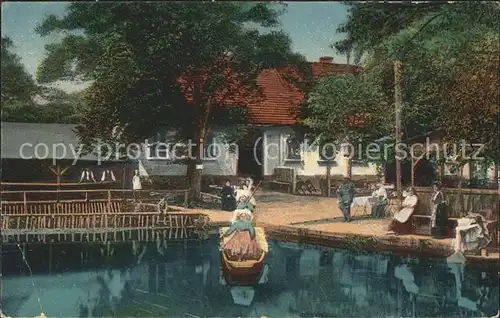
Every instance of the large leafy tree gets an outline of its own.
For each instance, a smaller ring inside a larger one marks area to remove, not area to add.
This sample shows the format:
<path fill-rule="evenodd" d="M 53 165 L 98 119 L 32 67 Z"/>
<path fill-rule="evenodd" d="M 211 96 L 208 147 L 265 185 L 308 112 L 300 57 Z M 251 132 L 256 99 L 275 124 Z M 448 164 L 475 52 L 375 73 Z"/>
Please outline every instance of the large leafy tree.
<path fill-rule="evenodd" d="M 26 71 L 18 56 L 12 52 L 13 44 L 12 40 L 10 38 L 2 37 L 1 76 L 2 91 L 1 95 L 2 111 L 2 120 L 8 119 L 8 115 L 27 105 L 32 105 L 32 96 L 36 89 L 36 85 L 32 77 Z"/>
<path fill-rule="evenodd" d="M 31 75 L 27 73 L 20 59 L 16 54 L 12 52 L 13 42 L 8 38 L 2 38 L 2 62 L 1 67 L 2 99 L 2 112 L 1 117 L 2 121 L 19 122 L 44 123 L 74 123 L 78 122 L 79 104 L 78 94 L 68 94 L 58 89 L 38 86 L 35 82 Z"/>
<path fill-rule="evenodd" d="M 500 39 L 498 25 L 500 17 L 500 6 L 493 2 L 460 2 L 451 4 L 443 1 L 435 1 L 416 5 L 409 2 L 394 4 L 352 2 L 347 4 L 349 12 L 346 22 L 341 25 L 338 31 L 346 34 L 347 46 L 345 41 L 334 44 L 340 53 L 350 50 L 357 61 L 365 55 L 364 68 L 366 74 L 380 78 L 387 98 L 394 98 L 394 76 L 392 61 L 398 60 L 402 61 L 403 121 L 403 130 L 405 137 L 412 137 L 424 134 L 436 129 L 446 130 L 449 141 L 467 140 L 486 144 L 486 156 L 491 159 L 499 158 L 500 153 L 497 141 L 498 119 L 498 58 Z M 392 121 L 392 116 L 387 119 Z"/>
<path fill-rule="evenodd" d="M 168 127 L 179 131 L 179 138 L 192 140 L 201 148 L 208 131 L 217 125 L 236 126 L 241 128 L 231 130 L 241 132 L 246 123 L 245 104 L 251 96 L 258 96 L 255 80 L 261 69 L 302 61 L 302 57 L 291 52 L 289 37 L 280 31 L 261 32 L 269 28 L 278 26 L 278 18 L 281 12 L 278 4 L 264 3 L 175 3 L 73 3 L 68 7 L 66 15 L 62 18 L 49 15 L 37 30 L 43 35 L 59 31 L 84 31 L 82 36 L 72 32 L 60 42 L 47 46 L 47 57 L 39 68 L 38 79 L 44 83 L 62 78 L 77 78 L 94 80 L 85 97 L 88 107 L 79 130 L 80 137 L 86 143 L 112 139 L 123 142 L 137 141 L 152 135 L 161 127 Z M 196 149 L 194 159 L 188 161 L 188 177 L 191 189 L 191 199 L 197 198 L 200 190 L 201 172 L 195 169 L 201 158 L 200 151 Z"/>
<path fill-rule="evenodd" d="M 311 134 L 317 138 L 323 139 L 337 143 L 342 143 L 348 140 L 374 140 L 384 136 L 390 131 L 390 126 L 386 119 L 390 102 L 386 98 L 377 79 L 373 77 L 356 74 L 347 74 L 345 75 L 333 75 L 320 79 L 310 93 L 304 111 L 303 123 L 311 129 Z"/>

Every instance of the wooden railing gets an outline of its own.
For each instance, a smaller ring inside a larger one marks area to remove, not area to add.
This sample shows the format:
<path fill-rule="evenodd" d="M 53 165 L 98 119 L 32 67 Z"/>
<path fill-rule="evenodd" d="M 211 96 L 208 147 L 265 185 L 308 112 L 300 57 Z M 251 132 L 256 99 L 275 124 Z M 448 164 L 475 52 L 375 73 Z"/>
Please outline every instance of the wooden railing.
<path fill-rule="evenodd" d="M 188 190 L 175 190 L 163 191 L 155 198 L 150 196 L 152 192 L 148 190 L 108 189 L 97 189 L 93 190 L 41 190 L 19 191 L 1 191 L 2 200 L 1 204 L 2 210 L 2 214 L 37 214 L 86 213 L 95 214 L 124 212 L 128 210 L 133 211 L 133 209 L 129 203 L 135 200 L 143 202 L 154 201 L 158 201 L 158 197 L 168 196 L 170 195 L 183 197 L 184 205 L 187 206 L 188 194 Z"/>
<path fill-rule="evenodd" d="M 459 218 L 465 215 L 469 212 L 478 212 L 486 210 L 490 210 L 496 213 L 498 219 L 500 219 L 499 208 L 499 194 L 497 189 L 464 189 L 448 188 L 443 190 L 444 197 L 449 209 L 450 217 Z M 419 200 L 418 211 L 417 213 L 421 215 L 430 215 L 432 207 L 431 199 L 433 192 L 432 188 L 422 187 L 417 187 L 416 190 Z"/>
<path fill-rule="evenodd" d="M 72 214 L 68 213 L 54 214 L 49 214 L 45 213 L 29 215 L 25 214 L 4 214 L 1 228 L 5 230 L 25 230 L 54 229 L 117 228 L 143 228 L 154 227 L 179 228 L 198 228 L 207 226 L 209 219 L 205 214 L 177 211 L 171 211 L 164 216 L 160 215 L 156 212 L 152 213 L 151 212 L 135 213 L 131 212 L 125 213 L 105 213 L 101 214 L 93 213 L 80 213 Z"/>
<path fill-rule="evenodd" d="M 9 186 L 14 186 L 23 187 L 32 186 L 55 187 L 78 186 L 100 185 L 101 184 L 117 184 L 121 182 L 119 181 L 107 181 L 103 182 L 97 181 L 99 182 L 63 182 L 59 183 L 51 182 L 27 182 L 23 183 L 17 182 L 1 182 L 0 184 L 2 187 Z"/>

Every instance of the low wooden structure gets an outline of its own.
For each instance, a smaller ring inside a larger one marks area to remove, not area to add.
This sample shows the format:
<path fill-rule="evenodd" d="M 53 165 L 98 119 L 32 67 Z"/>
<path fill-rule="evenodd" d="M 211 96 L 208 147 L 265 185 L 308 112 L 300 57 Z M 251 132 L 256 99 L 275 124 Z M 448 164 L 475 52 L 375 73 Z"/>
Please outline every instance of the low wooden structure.
<path fill-rule="evenodd" d="M 200 213 L 194 213 L 177 206 L 170 206 L 165 215 L 159 215 L 157 207 L 158 197 L 173 196 L 181 196 L 187 204 L 188 190 L 174 190 L 158 193 L 156 198 L 152 197 L 150 191 L 137 191 L 117 189 L 106 189 L 104 190 L 45 190 L 23 191 L 2 191 L 1 214 L 1 228 L 5 230 L 12 229 L 26 231 L 40 229 L 77 229 L 153 227 L 180 228 L 199 228 L 208 223 L 208 216 Z"/>
<path fill-rule="evenodd" d="M 89 153 L 84 152 L 80 139 L 76 132 L 76 125 L 70 124 L 54 124 L 2 122 L 0 129 L 2 142 L 1 150 L 2 176 L 2 181 L 20 182 L 24 180 L 40 181 L 54 181 L 59 184 L 66 181 L 79 182 L 81 177 L 83 169 L 90 169 L 93 173 L 96 180 L 100 182 L 103 171 L 111 170 L 116 178 L 115 187 L 123 187 L 130 186 L 133 170 L 137 169 L 138 162 L 134 160 L 121 160 L 115 156 L 107 157 L 93 152 Z"/>
<path fill-rule="evenodd" d="M 449 209 L 449 216 L 452 217 L 459 218 L 470 212 L 478 212 L 482 210 L 489 210 L 496 211 L 497 220 L 500 217 L 499 204 L 500 197 L 497 189 L 465 189 L 447 188 L 442 190 Z M 417 214 L 422 215 L 430 215 L 432 210 L 432 205 L 431 201 L 433 192 L 432 188 L 426 187 L 417 187 L 415 188 L 419 201 Z"/>
<path fill-rule="evenodd" d="M 492 237 L 491 247 L 498 249 L 498 241 L 499 235 L 498 220 L 500 219 L 499 200 L 500 198 L 498 190 L 486 189 L 460 189 L 452 188 L 450 189 L 444 189 L 443 192 L 447 206 L 449 220 L 448 231 L 448 236 L 454 236 L 454 229 L 457 224 L 457 220 L 471 212 L 483 214 L 486 219 L 486 226 Z M 417 234 L 426 235 L 431 235 L 431 224 L 432 202 L 431 202 L 433 191 L 431 188 L 423 187 L 417 187 L 416 190 L 419 200 L 413 220 L 415 228 Z M 491 211 L 490 215 L 486 215 L 486 211 Z"/>
<path fill-rule="evenodd" d="M 93 213 L 116 212 L 122 212 L 131 207 L 122 205 L 136 200 L 143 202 L 157 202 L 159 197 L 181 197 L 185 206 L 187 206 L 188 196 L 188 190 L 172 190 L 157 192 L 152 192 L 148 190 L 110 189 L 81 189 L 57 190 L 13 190 L 1 191 L 2 199 L 2 209 L 3 213 L 40 213 L 44 212 L 49 213 L 61 213 L 65 211 L 69 213 Z"/>
<path fill-rule="evenodd" d="M 201 196 L 202 201 L 207 202 L 207 201 L 215 205 L 218 204 L 220 204 L 222 201 L 221 197 L 219 195 L 208 193 L 203 192 L 200 194 Z"/>
<path fill-rule="evenodd" d="M 286 187 L 288 193 L 295 194 L 297 185 L 297 174 L 295 169 L 290 167 L 278 167 L 274 169 L 271 184 L 275 186 L 280 188 L 282 187 Z"/>

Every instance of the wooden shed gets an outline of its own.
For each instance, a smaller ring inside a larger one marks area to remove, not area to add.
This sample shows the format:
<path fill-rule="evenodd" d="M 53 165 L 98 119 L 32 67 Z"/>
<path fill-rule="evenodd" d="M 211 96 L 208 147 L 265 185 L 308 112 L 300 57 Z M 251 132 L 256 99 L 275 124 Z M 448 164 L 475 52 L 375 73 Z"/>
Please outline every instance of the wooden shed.
<path fill-rule="evenodd" d="M 115 182 L 105 182 L 108 186 L 119 188 L 129 186 L 125 181 L 132 177 L 130 170 L 135 169 L 136 163 L 104 158 L 100 161 L 95 154 L 83 154 L 81 144 L 75 130 L 75 125 L 69 124 L 13 123 L 9 122 L 1 122 L 1 150 L 0 154 L 2 167 L 1 181 L 3 185 L 10 183 L 28 183 L 33 182 L 62 184 L 67 183 L 79 183 L 83 169 L 89 169 L 93 173 L 96 183 L 102 185 L 101 178 L 104 170 L 111 170 L 115 178 Z"/>

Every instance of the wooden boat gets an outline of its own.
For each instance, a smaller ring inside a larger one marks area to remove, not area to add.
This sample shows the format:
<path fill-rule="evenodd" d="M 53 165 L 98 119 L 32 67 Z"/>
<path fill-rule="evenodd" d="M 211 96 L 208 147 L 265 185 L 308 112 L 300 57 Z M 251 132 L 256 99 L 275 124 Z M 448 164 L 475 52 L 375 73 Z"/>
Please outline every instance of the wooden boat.
<path fill-rule="evenodd" d="M 264 260 L 268 250 L 268 246 L 263 228 L 257 227 L 255 228 L 256 238 L 262 250 L 261 255 L 255 259 L 251 260 L 234 261 L 230 259 L 223 249 L 222 247 L 226 239 L 222 237 L 228 228 L 224 227 L 220 229 L 220 235 L 221 239 L 220 241 L 221 263 L 222 270 L 225 280 L 228 285 L 245 286 L 258 284 L 264 269 Z"/>

